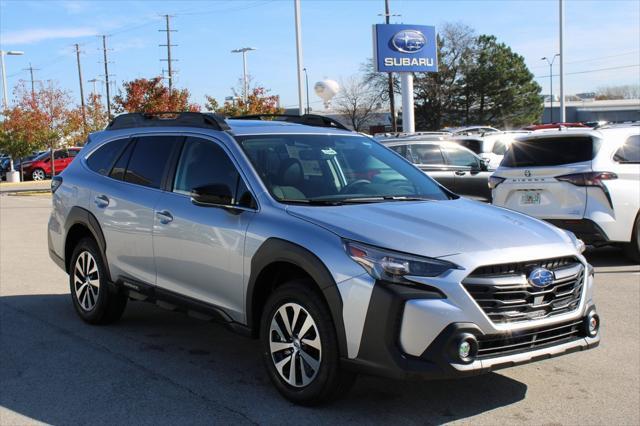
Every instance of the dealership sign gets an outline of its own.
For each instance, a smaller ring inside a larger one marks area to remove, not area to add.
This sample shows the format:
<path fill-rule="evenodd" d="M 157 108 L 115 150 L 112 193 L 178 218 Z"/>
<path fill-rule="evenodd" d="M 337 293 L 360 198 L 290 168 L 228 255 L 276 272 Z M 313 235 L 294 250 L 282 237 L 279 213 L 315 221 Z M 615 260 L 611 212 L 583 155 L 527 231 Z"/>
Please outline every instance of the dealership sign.
<path fill-rule="evenodd" d="M 435 26 L 393 24 L 376 24 L 373 29 L 374 47 L 374 60 L 377 72 L 437 72 L 438 68 L 437 55 L 437 44 Z"/>

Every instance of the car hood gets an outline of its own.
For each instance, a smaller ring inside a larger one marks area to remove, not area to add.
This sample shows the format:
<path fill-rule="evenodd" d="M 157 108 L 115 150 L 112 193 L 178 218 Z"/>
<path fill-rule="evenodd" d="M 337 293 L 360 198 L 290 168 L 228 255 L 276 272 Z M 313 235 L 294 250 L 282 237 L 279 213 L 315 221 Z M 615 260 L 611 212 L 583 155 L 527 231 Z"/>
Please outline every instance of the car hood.
<path fill-rule="evenodd" d="M 469 252 L 510 249 L 529 246 L 564 243 L 571 244 L 571 240 L 566 233 L 546 223 L 519 213 L 466 199 L 462 198 L 454 200 L 439 201 L 395 202 L 334 206 L 288 206 L 287 210 L 289 214 L 322 227 L 344 238 L 403 252 L 432 257 L 440 257 Z"/>

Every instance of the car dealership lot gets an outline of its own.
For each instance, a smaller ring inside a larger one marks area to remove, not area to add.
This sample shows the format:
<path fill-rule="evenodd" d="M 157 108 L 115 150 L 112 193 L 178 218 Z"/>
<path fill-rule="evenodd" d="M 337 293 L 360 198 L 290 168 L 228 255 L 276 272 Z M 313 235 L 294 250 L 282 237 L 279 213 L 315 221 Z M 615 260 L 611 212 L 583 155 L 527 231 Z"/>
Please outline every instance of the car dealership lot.
<path fill-rule="evenodd" d="M 1 196 L 0 201 L 0 424 L 51 423 L 190 423 L 236 422 L 241 423 L 369 423 L 436 424 L 448 422 L 554 424 L 638 424 L 640 396 L 640 266 L 627 264 L 620 252 L 610 248 L 588 254 L 596 269 L 596 298 L 603 325 L 601 346 L 594 350 L 464 380 L 432 382 L 403 382 L 361 376 L 349 396 L 331 405 L 312 409 L 294 406 L 280 397 L 270 384 L 260 360 L 257 342 L 234 334 L 224 328 L 136 301 L 129 305 L 122 321 L 112 326 L 95 327 L 82 324 L 71 307 L 67 277 L 48 257 L 45 231 L 50 207 L 49 196 Z"/>

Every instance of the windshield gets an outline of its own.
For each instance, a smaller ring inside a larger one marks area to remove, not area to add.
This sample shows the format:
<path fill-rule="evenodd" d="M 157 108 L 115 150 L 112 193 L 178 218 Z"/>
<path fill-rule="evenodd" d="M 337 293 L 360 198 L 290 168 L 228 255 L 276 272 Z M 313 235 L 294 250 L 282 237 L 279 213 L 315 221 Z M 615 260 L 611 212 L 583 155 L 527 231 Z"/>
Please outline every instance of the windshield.
<path fill-rule="evenodd" d="M 357 135 L 253 135 L 236 137 L 271 194 L 281 202 L 314 204 L 391 201 L 414 199 L 441 200 L 450 198 L 434 181 L 395 153 L 369 138 Z"/>

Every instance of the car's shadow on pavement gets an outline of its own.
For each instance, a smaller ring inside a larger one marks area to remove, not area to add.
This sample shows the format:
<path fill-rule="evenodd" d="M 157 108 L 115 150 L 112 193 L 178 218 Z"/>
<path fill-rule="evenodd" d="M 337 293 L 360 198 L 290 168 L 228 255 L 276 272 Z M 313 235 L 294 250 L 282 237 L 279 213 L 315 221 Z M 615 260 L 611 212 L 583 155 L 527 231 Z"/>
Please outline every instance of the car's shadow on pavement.
<path fill-rule="evenodd" d="M 468 417 L 525 399 L 527 388 L 525 384 L 499 374 L 490 374 L 466 379 L 428 382 L 408 382 L 361 376 L 351 392 L 343 399 L 319 408 L 298 407 L 281 398 L 269 382 L 260 360 L 258 342 L 232 333 L 222 326 L 197 320 L 141 302 L 130 303 L 121 322 L 110 326 L 91 326 L 82 322 L 73 311 L 68 294 L 7 296 L 0 298 L 0 403 L 4 408 L 31 419 L 48 423 L 143 424 L 282 423 L 314 424 L 323 423 L 404 423 L 438 424 Z"/>
<path fill-rule="evenodd" d="M 628 272 L 631 270 L 640 270 L 640 265 L 627 257 L 624 251 L 620 248 L 607 246 L 598 248 L 592 247 L 588 247 L 584 254 L 588 261 L 596 268 L 618 267 L 623 268 L 618 272 Z"/>

